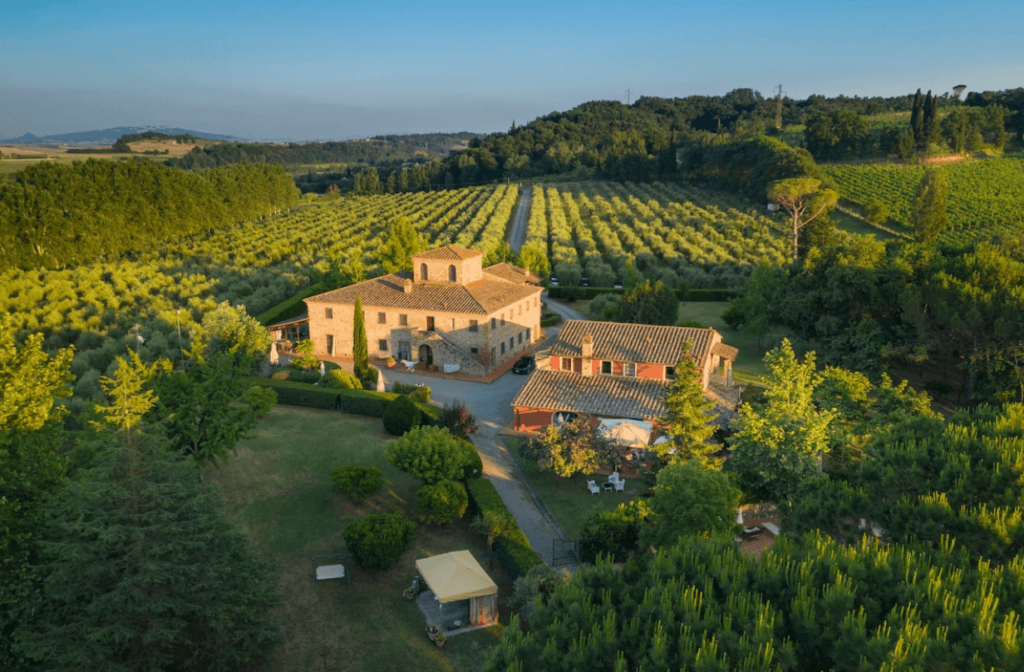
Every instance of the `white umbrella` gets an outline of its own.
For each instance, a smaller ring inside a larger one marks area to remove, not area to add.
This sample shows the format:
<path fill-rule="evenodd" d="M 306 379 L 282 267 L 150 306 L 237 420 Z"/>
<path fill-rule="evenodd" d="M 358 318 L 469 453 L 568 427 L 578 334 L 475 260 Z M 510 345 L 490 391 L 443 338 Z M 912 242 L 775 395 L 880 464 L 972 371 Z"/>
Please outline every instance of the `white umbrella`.
<path fill-rule="evenodd" d="M 322 379 L 325 375 L 326 370 L 325 368 L 325 364 L 322 360 L 320 363 L 320 375 Z"/>
<path fill-rule="evenodd" d="M 648 445 L 653 427 L 650 423 L 639 421 L 617 420 L 601 420 L 602 430 L 604 437 L 626 447 L 640 448 Z"/>
<path fill-rule="evenodd" d="M 269 357 L 269 361 L 271 365 L 276 366 L 279 364 L 279 354 L 277 348 L 276 343 L 272 343 L 270 349 Z"/>

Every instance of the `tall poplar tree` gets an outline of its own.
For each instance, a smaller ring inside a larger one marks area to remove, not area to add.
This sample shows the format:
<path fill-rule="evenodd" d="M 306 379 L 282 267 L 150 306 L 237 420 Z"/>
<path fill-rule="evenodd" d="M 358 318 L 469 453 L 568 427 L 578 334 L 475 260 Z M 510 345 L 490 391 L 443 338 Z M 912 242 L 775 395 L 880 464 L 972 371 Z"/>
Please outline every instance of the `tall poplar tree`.
<path fill-rule="evenodd" d="M 360 297 L 357 297 L 354 309 L 353 332 L 353 349 L 354 375 L 362 381 L 366 377 L 369 372 L 368 349 L 367 338 L 365 326 L 365 319 Z"/>

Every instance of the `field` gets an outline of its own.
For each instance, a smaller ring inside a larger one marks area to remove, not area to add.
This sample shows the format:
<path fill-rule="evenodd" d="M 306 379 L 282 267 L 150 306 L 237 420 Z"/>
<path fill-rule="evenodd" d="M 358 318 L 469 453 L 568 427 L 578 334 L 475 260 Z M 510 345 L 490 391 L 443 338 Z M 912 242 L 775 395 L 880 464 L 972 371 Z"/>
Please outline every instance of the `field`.
<path fill-rule="evenodd" d="M 1018 232 L 1024 219 L 1024 155 L 970 161 L 943 167 L 949 179 L 949 193 L 947 199 L 948 228 L 941 240 L 954 244 L 964 244 L 994 235 Z M 887 164 L 823 165 L 824 172 L 836 182 L 843 198 L 862 207 L 875 198 L 889 206 L 891 222 L 908 231 L 915 190 L 925 171 L 924 166 Z"/>
<path fill-rule="evenodd" d="M 411 547 L 395 567 L 378 572 L 352 567 L 352 582 L 334 581 L 313 586 L 311 556 L 343 550 L 342 533 L 345 523 L 370 512 L 396 512 L 412 516 L 419 481 L 393 468 L 383 457 L 384 444 L 390 437 L 383 433 L 379 419 L 289 407 L 276 407 L 258 428 L 255 437 L 242 442 L 226 466 L 206 472 L 206 479 L 220 485 L 227 499 L 227 514 L 252 538 L 255 548 L 278 568 L 278 590 L 283 602 L 274 615 L 283 625 L 284 644 L 272 652 L 272 670 L 369 670 L 469 671 L 481 669 L 486 652 L 499 639 L 502 625 L 451 638 L 442 650 L 429 641 L 424 631 L 425 621 L 416 606 L 400 594 L 413 578 L 416 558 L 469 548 L 499 585 L 499 611 L 507 621 L 505 602 L 512 588 L 500 568 L 490 568 L 483 555 L 486 549 L 483 537 L 471 531 L 466 520 L 442 528 L 421 524 Z M 382 492 L 360 507 L 331 489 L 330 470 L 343 465 L 373 465 L 381 469 L 389 483 Z"/>
<path fill-rule="evenodd" d="M 595 286 L 608 286 L 624 280 L 630 264 L 654 279 L 661 279 L 674 288 L 684 282 L 693 287 L 740 287 L 757 263 L 780 265 L 786 262 L 786 244 L 781 224 L 756 212 L 751 204 L 735 196 L 687 186 L 658 183 L 649 184 L 582 182 L 556 185 L 535 189 L 526 243 L 547 251 L 556 274 L 566 275 L 565 267 L 574 267 Z"/>
<path fill-rule="evenodd" d="M 207 236 L 188 239 L 136 257 L 51 271 L 0 270 L 0 309 L 21 333 L 44 332 L 48 349 L 74 344 L 77 351 L 72 367 L 77 379 L 72 408 L 78 411 L 99 394 L 99 376 L 111 372 L 115 357 L 134 345 L 135 324 L 146 340 L 141 349 L 144 360 L 177 356 L 179 330 L 184 334 L 220 301 L 243 304 L 255 316 L 308 284 L 311 271 L 328 272 L 332 263 L 360 256 L 371 273 L 377 268 L 373 258 L 389 227 L 400 216 L 408 216 L 432 244 L 452 243 L 488 251 L 501 242 L 517 198 L 516 186 L 504 186 L 388 196 L 351 197 L 306 206 L 278 216 L 242 223 Z"/>
<path fill-rule="evenodd" d="M 175 154 L 146 155 L 119 153 L 86 154 L 68 153 L 66 148 L 55 148 L 28 146 L 0 146 L 0 153 L 4 154 L 0 162 L 0 176 L 14 174 L 28 166 L 43 161 L 50 161 L 67 164 L 92 158 L 112 160 L 125 159 L 136 157 L 162 161 Z M 173 148 L 169 145 L 160 144 L 159 151 L 170 148 L 173 153 Z M 190 151 L 192 146 L 187 146 Z"/>

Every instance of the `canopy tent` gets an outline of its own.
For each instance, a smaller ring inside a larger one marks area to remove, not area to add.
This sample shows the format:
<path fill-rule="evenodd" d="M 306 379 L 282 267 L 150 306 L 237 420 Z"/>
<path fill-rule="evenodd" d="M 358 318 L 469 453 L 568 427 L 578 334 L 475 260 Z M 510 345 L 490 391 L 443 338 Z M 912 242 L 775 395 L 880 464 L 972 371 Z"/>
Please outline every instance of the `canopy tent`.
<path fill-rule="evenodd" d="M 616 419 L 605 419 L 600 419 L 599 431 L 606 438 L 622 446 L 633 448 L 641 448 L 648 445 L 653 428 L 652 423 L 638 420 Z"/>
<path fill-rule="evenodd" d="M 486 625 L 497 621 L 497 586 L 467 549 L 416 560 L 416 567 L 424 581 L 441 604 L 469 600 L 470 605 L 470 622 L 473 626 Z"/>

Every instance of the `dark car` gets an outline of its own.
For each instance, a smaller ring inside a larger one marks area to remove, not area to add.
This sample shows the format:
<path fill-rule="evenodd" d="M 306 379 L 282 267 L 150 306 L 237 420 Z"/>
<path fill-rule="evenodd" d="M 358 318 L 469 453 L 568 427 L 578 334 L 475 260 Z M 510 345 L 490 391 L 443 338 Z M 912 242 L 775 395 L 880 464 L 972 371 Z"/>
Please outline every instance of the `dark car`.
<path fill-rule="evenodd" d="M 512 372 L 516 374 L 528 374 L 533 371 L 536 367 L 535 359 L 532 357 L 522 357 L 512 366 Z"/>

